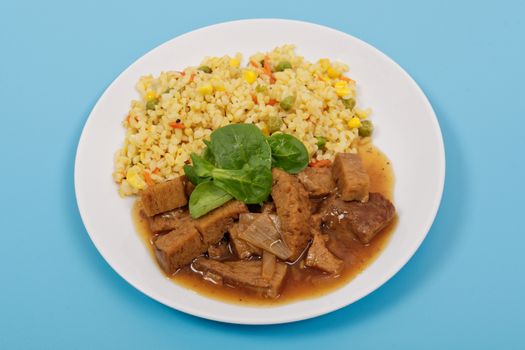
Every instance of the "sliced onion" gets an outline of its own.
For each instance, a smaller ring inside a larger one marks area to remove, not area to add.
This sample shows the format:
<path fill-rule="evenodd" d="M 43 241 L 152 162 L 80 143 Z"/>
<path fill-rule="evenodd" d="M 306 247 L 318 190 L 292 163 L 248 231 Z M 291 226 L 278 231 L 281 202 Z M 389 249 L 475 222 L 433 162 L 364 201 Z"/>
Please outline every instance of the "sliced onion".
<path fill-rule="evenodd" d="M 281 259 L 286 260 L 291 256 L 291 252 L 284 242 L 279 231 L 276 227 L 273 220 L 266 214 L 241 214 L 239 221 L 242 225 L 247 225 L 245 229 L 239 232 L 239 237 L 250 243 L 275 255 Z"/>
<path fill-rule="evenodd" d="M 266 250 L 263 250 L 262 261 L 262 277 L 268 280 L 270 280 L 274 274 L 275 273 L 276 263 L 276 256 Z"/>
<path fill-rule="evenodd" d="M 239 223 L 240 225 L 244 225 L 244 227 L 246 227 L 252 224 L 255 219 L 261 215 L 262 214 L 254 213 L 243 213 L 239 215 Z"/>
<path fill-rule="evenodd" d="M 277 230 L 281 236 L 282 238 L 281 227 L 281 222 L 279 216 L 275 214 L 269 214 L 269 216 Z"/>

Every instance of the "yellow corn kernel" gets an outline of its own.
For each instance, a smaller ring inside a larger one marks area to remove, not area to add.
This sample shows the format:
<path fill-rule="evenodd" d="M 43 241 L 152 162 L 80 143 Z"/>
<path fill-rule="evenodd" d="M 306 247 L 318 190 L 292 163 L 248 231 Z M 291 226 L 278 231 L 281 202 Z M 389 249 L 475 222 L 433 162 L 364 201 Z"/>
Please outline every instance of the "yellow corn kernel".
<path fill-rule="evenodd" d="M 339 81 L 335 83 L 334 86 L 335 89 L 340 89 L 347 88 L 348 84 L 344 81 Z"/>
<path fill-rule="evenodd" d="M 230 59 L 229 63 L 230 67 L 235 68 L 239 67 L 240 65 L 240 61 L 238 59 L 234 58 Z"/>
<path fill-rule="evenodd" d="M 328 77 L 332 78 L 333 79 L 337 78 L 342 74 L 331 66 L 327 69 L 327 73 Z"/>
<path fill-rule="evenodd" d="M 244 70 L 242 74 L 244 80 L 250 84 L 252 84 L 257 78 L 257 74 L 254 72 L 250 70 Z"/>
<path fill-rule="evenodd" d="M 269 130 L 267 126 L 265 125 L 264 124 L 261 128 L 261 132 L 264 134 L 262 135 L 269 136 Z"/>
<path fill-rule="evenodd" d="M 339 97 L 343 97 L 348 95 L 352 92 L 351 91 L 348 87 L 348 84 L 344 81 L 339 81 L 334 84 L 335 91 L 336 93 Z"/>
<path fill-rule="evenodd" d="M 318 63 L 324 71 L 328 70 L 328 69 L 330 66 L 330 60 L 326 58 L 322 58 L 324 59 L 319 59 Z"/>
<path fill-rule="evenodd" d="M 356 116 L 361 119 L 366 119 L 368 117 L 369 113 L 369 111 L 365 110 L 359 110 L 359 109 L 355 111 Z"/>
<path fill-rule="evenodd" d="M 352 91 L 348 88 L 342 88 L 340 89 L 335 89 L 336 94 L 340 97 L 344 97 L 349 95 L 351 92 Z"/>
<path fill-rule="evenodd" d="M 139 190 L 144 188 L 146 185 L 146 183 L 142 177 L 135 171 L 131 169 L 129 169 L 126 174 L 126 179 L 129 184 L 134 188 Z"/>
<path fill-rule="evenodd" d="M 361 126 L 361 122 L 359 118 L 357 117 L 352 117 L 348 122 L 348 127 L 352 129 L 357 128 L 359 128 Z"/>
<path fill-rule="evenodd" d="M 200 94 L 205 95 L 211 94 L 213 91 L 213 87 L 211 84 L 207 83 L 207 84 L 200 85 L 197 89 Z"/>
<path fill-rule="evenodd" d="M 151 90 L 147 92 L 145 96 L 146 101 L 152 101 L 156 99 L 157 98 L 157 94 L 153 91 L 152 92 Z"/>

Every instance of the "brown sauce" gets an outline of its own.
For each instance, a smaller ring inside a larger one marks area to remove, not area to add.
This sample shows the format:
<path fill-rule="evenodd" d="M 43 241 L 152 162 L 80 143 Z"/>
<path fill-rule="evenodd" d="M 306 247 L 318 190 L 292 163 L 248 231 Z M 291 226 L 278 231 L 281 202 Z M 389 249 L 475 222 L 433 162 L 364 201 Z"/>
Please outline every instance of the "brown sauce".
<path fill-rule="evenodd" d="M 217 285 L 203 279 L 200 274 L 194 273 L 189 266 L 181 268 L 175 275 L 167 277 L 175 282 L 200 294 L 227 302 L 253 306 L 267 306 L 283 304 L 302 299 L 314 298 L 328 293 L 348 283 L 373 262 L 388 242 L 397 222 L 397 217 L 391 224 L 379 233 L 375 237 L 367 246 L 353 239 L 347 239 L 342 242 L 331 239 L 328 246 L 337 256 L 342 257 L 345 266 L 341 275 L 334 277 L 320 272 L 314 269 L 305 269 L 296 264 L 290 265 L 281 294 L 277 299 L 270 299 L 264 298 L 242 288 L 225 285 Z M 371 144 L 367 143 L 359 148 L 359 152 L 370 178 L 370 191 L 380 193 L 392 201 L 395 180 L 391 164 L 385 155 Z M 133 211 L 133 219 L 138 232 L 155 260 L 151 241 L 153 236 L 149 229 L 147 221 L 140 215 L 140 201 L 136 201 Z M 336 250 L 331 246 L 336 244 Z"/>

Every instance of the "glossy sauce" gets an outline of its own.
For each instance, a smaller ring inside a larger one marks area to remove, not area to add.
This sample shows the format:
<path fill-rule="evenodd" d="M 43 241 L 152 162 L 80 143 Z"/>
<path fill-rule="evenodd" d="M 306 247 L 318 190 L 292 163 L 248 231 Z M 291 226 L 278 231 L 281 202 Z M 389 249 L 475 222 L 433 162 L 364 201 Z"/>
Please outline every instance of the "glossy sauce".
<path fill-rule="evenodd" d="M 194 273 L 189 266 L 183 267 L 176 273 L 168 278 L 181 285 L 206 296 L 228 302 L 253 306 L 266 306 L 277 305 L 294 301 L 300 299 L 314 298 L 328 293 L 346 284 L 367 267 L 374 260 L 387 244 L 389 240 L 397 221 L 397 216 L 392 223 L 379 233 L 375 237 L 367 246 L 353 239 L 337 240 L 330 232 L 326 232 L 330 237 L 328 246 L 337 256 L 343 260 L 345 266 L 341 275 L 334 277 L 311 268 L 305 269 L 300 267 L 300 263 L 290 265 L 283 288 L 279 297 L 275 299 L 264 298 L 242 288 L 226 285 L 217 285 L 203 279 L 200 274 Z M 380 193 L 392 201 L 393 200 L 394 176 L 391 164 L 384 154 L 368 142 L 359 148 L 359 152 L 370 178 L 370 191 Z M 147 221 L 140 214 L 140 201 L 136 201 L 133 211 L 133 217 L 136 228 L 150 251 L 155 262 L 152 244 L 153 235 L 149 230 Z"/>

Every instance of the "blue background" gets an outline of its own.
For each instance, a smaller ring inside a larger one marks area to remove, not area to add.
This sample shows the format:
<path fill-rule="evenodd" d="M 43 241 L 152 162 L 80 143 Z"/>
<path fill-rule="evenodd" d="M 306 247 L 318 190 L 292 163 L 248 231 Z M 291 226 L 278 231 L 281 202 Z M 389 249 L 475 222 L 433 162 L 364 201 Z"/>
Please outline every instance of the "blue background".
<path fill-rule="evenodd" d="M 219 1 L 215 2 L 191 1 L 177 4 L 173 1 L 57 2 L 0 1 L 0 195 L 0 349 L 163 348 L 224 347 L 266 349 L 270 346 L 307 349 L 320 346 L 324 348 L 461 349 L 525 349 L 524 201 L 525 55 L 525 7 L 517 1 L 479 2 L 434 1 L 350 2 Z M 298 19 L 330 26 L 361 38 L 386 53 L 407 70 L 423 88 L 434 107 L 442 128 L 447 154 L 446 183 L 442 205 L 430 233 L 412 260 L 388 283 L 365 299 L 334 313 L 308 321 L 278 326 L 254 327 L 222 324 L 192 317 L 166 307 L 146 297 L 126 283 L 102 259 L 86 234 L 76 206 L 73 184 L 73 167 L 77 142 L 87 116 L 104 89 L 125 68 L 144 53 L 167 40 L 191 30 L 214 23 L 252 17 L 276 17 Z"/>

